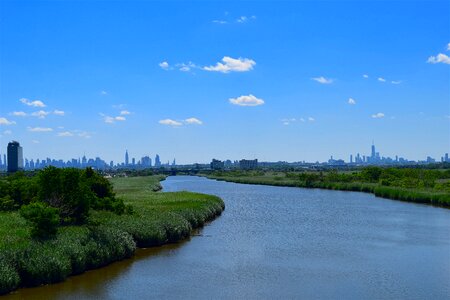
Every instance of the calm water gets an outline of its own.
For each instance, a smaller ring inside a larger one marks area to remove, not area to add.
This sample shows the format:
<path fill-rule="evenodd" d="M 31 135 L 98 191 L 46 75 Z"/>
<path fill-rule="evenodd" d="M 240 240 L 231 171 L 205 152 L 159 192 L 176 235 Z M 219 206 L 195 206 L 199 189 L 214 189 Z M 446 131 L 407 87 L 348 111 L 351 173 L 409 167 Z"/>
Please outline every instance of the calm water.
<path fill-rule="evenodd" d="M 206 227 L 189 240 L 179 244 L 139 251 L 135 258 L 113 264 L 108 267 L 73 277 L 61 284 L 22 290 L 14 294 L 12 298 L 117 299 L 172 298 L 187 299 L 222 298 L 235 299 L 284 298 L 397 299 L 450 299 L 450 210 L 377 198 L 368 194 L 348 192 L 234 184 L 195 177 L 170 177 L 163 183 L 164 191 L 186 190 L 218 195 L 226 202 L 226 209 L 222 216 Z"/>

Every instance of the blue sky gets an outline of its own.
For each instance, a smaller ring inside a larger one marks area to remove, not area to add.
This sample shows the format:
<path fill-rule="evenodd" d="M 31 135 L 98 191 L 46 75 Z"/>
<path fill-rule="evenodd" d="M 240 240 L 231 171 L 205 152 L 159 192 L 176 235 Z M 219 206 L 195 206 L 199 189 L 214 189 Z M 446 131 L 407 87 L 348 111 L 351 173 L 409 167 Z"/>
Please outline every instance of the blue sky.
<path fill-rule="evenodd" d="M 67 159 L 85 154 L 90 157 L 99 156 L 107 160 L 122 161 L 127 148 L 131 157 L 160 154 L 163 161 L 175 159 L 180 163 L 209 162 L 212 158 L 227 159 L 256 158 L 265 161 L 323 161 L 332 156 L 348 160 L 349 154 L 369 154 L 372 139 L 383 156 L 399 155 L 412 159 L 425 159 L 428 154 L 438 159 L 450 149 L 450 2 L 446 1 L 285 1 L 255 1 L 225 2 L 213 1 L 177 2 L 134 1 L 50 1 L 44 2 L 0 1 L 0 147 L 3 154 L 10 139 L 18 140 L 24 146 L 24 156 L 33 159 L 47 157 Z"/>

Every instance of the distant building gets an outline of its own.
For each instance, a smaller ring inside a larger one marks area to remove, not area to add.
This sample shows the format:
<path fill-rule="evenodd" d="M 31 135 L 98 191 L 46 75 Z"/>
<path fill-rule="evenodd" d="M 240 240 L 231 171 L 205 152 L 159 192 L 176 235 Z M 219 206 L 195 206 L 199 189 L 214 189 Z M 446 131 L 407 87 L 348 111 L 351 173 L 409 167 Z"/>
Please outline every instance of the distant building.
<path fill-rule="evenodd" d="M 126 149 L 125 158 L 125 166 L 128 166 L 129 164 L 129 157 L 128 152 Z"/>
<path fill-rule="evenodd" d="M 160 158 L 158 154 L 156 154 L 155 159 L 155 161 L 154 166 L 158 168 L 161 167 L 161 162 Z"/>
<path fill-rule="evenodd" d="M 19 142 L 15 141 L 11 141 L 13 142 L 8 143 L 7 150 L 7 161 L 8 163 L 7 168 L 8 172 L 13 173 L 11 172 L 16 172 L 23 169 L 23 152 L 22 148 L 19 143 Z"/>
<path fill-rule="evenodd" d="M 250 160 L 243 159 L 239 161 L 239 165 L 240 169 L 246 170 L 255 169 L 258 167 L 258 159 Z"/>
<path fill-rule="evenodd" d="M 152 166 L 152 161 L 150 157 L 149 156 L 145 156 L 141 158 L 141 164 L 143 168 L 148 168 Z"/>
<path fill-rule="evenodd" d="M 216 170 L 223 170 L 225 165 L 223 161 L 215 159 L 214 158 L 210 164 L 211 169 Z"/>

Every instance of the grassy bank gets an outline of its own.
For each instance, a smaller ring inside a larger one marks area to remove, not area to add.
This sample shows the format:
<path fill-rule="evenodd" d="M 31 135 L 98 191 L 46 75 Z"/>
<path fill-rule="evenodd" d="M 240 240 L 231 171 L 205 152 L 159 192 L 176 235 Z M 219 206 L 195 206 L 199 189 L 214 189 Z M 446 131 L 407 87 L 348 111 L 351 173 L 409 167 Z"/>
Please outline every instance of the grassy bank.
<path fill-rule="evenodd" d="M 40 285 L 62 281 L 68 276 L 81 273 L 89 269 L 101 267 L 115 261 L 130 257 L 134 254 L 136 247 L 144 247 L 155 246 L 178 241 L 187 237 L 194 228 L 200 227 L 220 214 L 224 208 L 224 202 L 218 197 L 188 192 L 156 193 L 161 187 L 159 183 L 164 177 L 158 176 L 119 178 L 112 179 L 116 195 L 122 198 L 126 204 L 132 206 L 134 213 L 118 215 L 108 211 L 91 211 L 87 224 L 80 226 L 63 226 L 59 228 L 55 238 L 44 240 L 31 239 L 30 226 L 17 212 L 0 212 L 0 294 L 5 294 L 19 287 Z"/>
<path fill-rule="evenodd" d="M 291 172 L 249 171 L 245 172 L 239 171 L 221 172 L 215 172 L 203 175 L 209 178 L 219 180 L 245 184 L 251 184 L 295 187 L 310 188 L 314 188 L 372 193 L 376 196 L 396 200 L 427 204 L 450 208 L 450 192 L 448 189 L 448 179 L 436 179 L 436 184 L 429 183 L 427 187 L 420 183 L 421 178 L 410 185 L 414 187 L 407 187 L 392 185 L 385 185 L 386 181 L 382 178 L 377 181 L 371 180 L 364 181 L 362 176 L 356 172 L 352 174 L 327 174 L 327 172 L 313 173 L 306 174 L 303 172 Z M 402 182 L 406 182 L 404 177 Z"/>

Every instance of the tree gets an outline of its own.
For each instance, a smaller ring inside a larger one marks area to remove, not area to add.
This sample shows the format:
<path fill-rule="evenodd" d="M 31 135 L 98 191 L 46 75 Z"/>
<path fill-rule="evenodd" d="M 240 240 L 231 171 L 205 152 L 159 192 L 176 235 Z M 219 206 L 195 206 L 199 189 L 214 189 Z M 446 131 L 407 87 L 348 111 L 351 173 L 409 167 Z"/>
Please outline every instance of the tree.
<path fill-rule="evenodd" d="M 59 214 L 58 213 L 58 209 L 51 207 L 44 203 L 37 202 L 22 206 L 20 210 L 20 215 L 24 218 L 31 223 L 32 227 L 31 232 L 32 237 L 37 238 L 49 238 L 53 236 L 57 233 L 57 227 L 60 222 Z"/>

